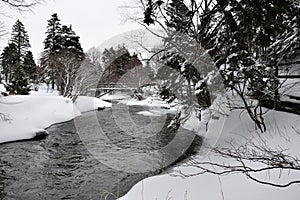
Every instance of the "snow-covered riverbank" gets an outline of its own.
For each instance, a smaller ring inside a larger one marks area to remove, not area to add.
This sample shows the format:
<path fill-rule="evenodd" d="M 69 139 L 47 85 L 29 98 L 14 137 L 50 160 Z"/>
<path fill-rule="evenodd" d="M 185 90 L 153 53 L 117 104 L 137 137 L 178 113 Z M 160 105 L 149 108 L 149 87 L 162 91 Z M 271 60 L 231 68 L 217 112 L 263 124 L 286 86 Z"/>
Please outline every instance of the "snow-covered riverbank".
<path fill-rule="evenodd" d="M 78 116 L 83 112 L 89 111 L 105 107 L 111 107 L 111 104 L 96 98 L 90 97 L 79 97 L 74 105 L 69 98 L 60 97 L 56 92 L 48 92 L 45 87 L 41 87 L 39 92 L 31 92 L 31 95 L 18 95 L 5 97 L 1 97 L 0 104 L 0 112 L 6 115 L 9 121 L 0 121 L 0 143 L 9 142 L 19 140 L 30 139 L 36 136 L 37 133 L 45 132 L 45 128 L 57 123 L 59 123 L 71 120 Z"/>
<path fill-rule="evenodd" d="M 124 196 L 119 200 L 150 200 L 154 199 L 191 200 L 199 200 L 203 199 L 208 200 L 238 200 L 242 199 L 247 200 L 263 200 L 267 199 L 278 200 L 284 199 L 295 200 L 299 199 L 300 186 L 296 184 L 285 188 L 272 187 L 260 184 L 249 179 L 243 174 L 233 174 L 221 176 L 208 173 L 184 178 L 177 176 L 179 171 L 186 175 L 191 174 L 195 174 L 201 171 L 199 168 L 190 166 L 186 164 L 182 164 L 176 167 L 173 171 L 167 174 L 147 178 L 137 184 Z M 265 116 L 266 123 L 268 131 L 262 134 L 258 134 L 254 127 L 253 123 L 248 117 L 246 113 L 240 110 L 232 111 L 226 119 L 225 123 L 215 146 L 226 147 L 228 141 L 232 141 L 236 142 L 251 138 L 253 140 L 259 142 L 262 137 L 270 147 L 287 150 L 285 152 L 294 157 L 300 157 L 300 135 L 295 132 L 295 130 L 300 130 L 300 116 L 287 113 L 273 111 L 269 111 Z M 299 180 L 300 173 L 293 173 L 292 171 L 284 172 L 279 170 L 271 171 L 272 170 L 257 175 L 265 181 L 281 184 L 293 180 Z M 213 153 L 206 154 L 200 153 L 193 158 L 201 162 L 211 162 L 231 164 L 236 163 L 232 160 L 222 158 Z M 215 136 L 207 135 L 205 143 L 209 143 L 211 140 L 215 140 Z M 218 121 L 208 128 L 214 129 L 218 125 Z M 256 163 L 250 166 L 256 166 Z"/>

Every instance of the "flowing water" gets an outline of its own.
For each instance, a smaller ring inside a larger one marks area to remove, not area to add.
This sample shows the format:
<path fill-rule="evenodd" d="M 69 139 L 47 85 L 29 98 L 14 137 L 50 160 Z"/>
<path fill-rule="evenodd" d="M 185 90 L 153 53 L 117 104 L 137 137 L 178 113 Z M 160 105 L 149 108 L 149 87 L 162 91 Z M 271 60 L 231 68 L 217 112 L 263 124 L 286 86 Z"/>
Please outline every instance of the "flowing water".
<path fill-rule="evenodd" d="M 189 141 L 191 137 L 185 137 L 193 133 L 181 128 L 176 132 L 172 132 L 165 126 L 170 120 L 170 114 L 166 119 L 158 116 L 150 118 L 146 116 L 135 114 L 139 111 L 148 109 L 140 106 L 129 106 L 129 113 L 132 121 L 138 125 L 138 131 L 133 134 L 128 134 L 129 129 L 124 131 L 124 125 L 126 129 L 126 120 L 122 125 L 122 120 L 113 120 L 117 116 L 122 117 L 119 119 L 125 119 L 126 116 L 122 116 L 121 109 L 106 109 L 102 111 L 86 113 L 78 119 L 63 123 L 54 125 L 48 129 L 49 134 L 46 138 L 35 140 L 22 141 L 4 144 L 0 144 L 0 199 L 23 199 L 27 200 L 54 199 L 106 199 L 116 199 L 116 196 L 121 196 L 127 193 L 133 185 L 145 178 L 159 173 L 181 160 L 201 145 L 201 138 L 192 136 L 193 142 L 189 149 L 187 149 L 181 145 Z M 78 134 L 78 124 L 75 120 L 83 120 L 86 132 L 91 134 L 95 130 L 95 126 L 89 123 L 91 116 L 96 116 L 99 123 L 102 129 L 102 133 L 111 141 L 104 144 L 103 140 L 95 138 L 93 139 L 99 144 L 95 147 L 87 145 L 84 133 Z M 146 125 L 152 122 L 150 121 L 167 122 L 160 131 L 150 137 L 147 137 L 150 128 Z M 133 173 L 134 167 L 130 171 L 130 166 L 137 166 L 133 163 L 137 163 L 140 169 L 146 168 L 150 166 L 154 166 L 152 171 L 142 171 L 139 173 Z M 97 159 L 90 153 L 94 150 L 104 152 Z M 117 158 L 112 157 L 122 149 L 122 155 Z M 173 147 L 163 148 L 173 140 Z M 144 134 L 144 137 L 138 137 L 137 133 Z M 165 149 L 154 153 L 148 153 L 161 149 Z M 183 150 L 188 151 L 187 155 L 182 153 Z M 179 155 L 176 151 L 181 153 L 184 156 L 179 157 Z M 116 163 L 121 163 L 121 166 L 115 166 Z M 162 161 L 168 164 L 162 165 Z M 143 159 L 147 153 L 147 158 Z M 105 162 L 110 160 L 115 162 Z"/>

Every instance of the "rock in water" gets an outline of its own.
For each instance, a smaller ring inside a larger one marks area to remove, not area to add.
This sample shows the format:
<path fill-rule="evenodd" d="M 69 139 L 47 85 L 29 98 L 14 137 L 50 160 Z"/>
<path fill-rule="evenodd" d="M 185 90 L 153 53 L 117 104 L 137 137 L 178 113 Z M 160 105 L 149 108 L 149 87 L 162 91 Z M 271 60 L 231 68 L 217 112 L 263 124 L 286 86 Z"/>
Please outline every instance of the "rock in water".
<path fill-rule="evenodd" d="M 48 132 L 46 130 L 42 130 L 37 132 L 36 133 L 36 134 L 34 138 L 32 139 L 37 140 L 43 139 L 48 136 Z"/>

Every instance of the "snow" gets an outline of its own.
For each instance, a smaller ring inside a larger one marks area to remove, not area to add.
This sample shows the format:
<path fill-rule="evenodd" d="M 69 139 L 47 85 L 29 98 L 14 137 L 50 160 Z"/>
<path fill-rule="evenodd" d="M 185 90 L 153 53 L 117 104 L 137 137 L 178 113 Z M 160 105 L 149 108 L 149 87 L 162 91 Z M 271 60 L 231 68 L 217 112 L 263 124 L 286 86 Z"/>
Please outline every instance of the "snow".
<path fill-rule="evenodd" d="M 230 11 L 232 8 L 232 6 L 228 5 L 225 9 L 225 11 Z"/>
<path fill-rule="evenodd" d="M 10 119 L 9 121 L 0 121 L 0 143 L 13 141 L 20 140 L 29 139 L 35 137 L 37 132 L 41 132 L 46 128 L 53 124 L 62 122 L 70 120 L 79 115 L 80 113 L 73 104 L 71 100 L 69 99 L 57 96 L 11 96 L 7 97 L 2 97 L 0 104 L 0 108 L 1 112 L 7 114 Z"/>
<path fill-rule="evenodd" d="M 162 108 L 154 108 L 152 109 L 148 110 L 150 111 L 141 111 L 136 113 L 141 115 L 148 116 L 162 116 L 168 113 L 172 113 L 173 114 L 177 113 L 177 110 L 171 109 L 170 110 Z"/>
<path fill-rule="evenodd" d="M 6 92 L 6 89 L 3 84 L 0 84 L 0 95 L 1 97 L 1 92 Z"/>
<path fill-rule="evenodd" d="M 179 170 L 187 174 L 199 172 L 198 169 L 188 166 L 182 164 L 167 174 L 147 178 L 141 181 L 137 184 L 124 196 L 119 200 L 137 200 L 142 199 L 146 200 L 157 199 L 170 199 L 177 200 L 186 199 L 190 200 L 207 199 L 224 199 L 237 200 L 242 199 L 246 200 L 283 199 L 295 200 L 299 198 L 300 187 L 295 185 L 287 188 L 277 188 L 258 184 L 248 179 L 242 174 L 234 174 L 222 176 L 218 176 L 210 174 L 206 174 L 184 178 L 176 177 L 174 171 Z M 283 148 L 288 148 L 290 154 L 300 157 L 299 145 L 300 141 L 300 135 L 293 134 L 291 127 L 296 127 L 300 130 L 300 117 L 296 115 L 281 112 L 269 111 L 266 115 L 266 123 L 268 127 L 268 131 L 262 136 L 268 139 L 268 144 L 275 147 L 279 145 Z M 254 137 L 258 135 L 254 129 L 253 123 L 249 119 L 246 113 L 240 110 L 232 111 L 226 119 L 223 127 L 222 120 L 216 120 L 208 126 L 214 129 L 219 124 L 223 129 L 221 132 L 216 145 L 221 146 L 225 146 L 229 140 L 233 139 L 237 140 L 241 140 L 245 137 Z M 284 173 L 280 175 L 268 174 L 262 174 L 262 177 L 275 182 L 283 182 L 288 179 L 299 177 L 299 175 Z M 203 151 L 199 155 L 195 156 L 195 160 L 206 161 L 216 161 L 223 162 L 223 160 L 212 153 L 207 154 Z M 207 135 L 210 140 L 215 136 Z"/>
<path fill-rule="evenodd" d="M 59 92 L 57 90 L 53 90 L 48 87 L 48 86 L 44 84 L 39 86 L 38 91 L 33 91 L 35 90 L 30 91 L 30 95 L 33 96 L 59 96 Z"/>
<path fill-rule="evenodd" d="M 102 108 L 111 107 L 112 105 L 113 104 L 104 101 L 98 98 L 92 97 L 83 96 L 79 96 L 76 101 L 75 104 L 78 109 L 82 112 L 92 111 L 93 110 L 97 110 L 98 108 Z"/>
<path fill-rule="evenodd" d="M 123 93 L 118 93 L 111 95 L 112 94 L 107 94 L 101 97 L 100 98 L 100 99 L 108 101 L 117 100 L 127 99 L 131 98 L 130 95 Z"/>
<path fill-rule="evenodd" d="M 146 106 L 155 108 L 160 108 L 169 109 L 173 111 L 179 109 L 177 102 L 174 102 L 170 104 L 167 103 L 157 96 L 156 95 L 148 97 L 147 98 L 142 100 L 138 100 L 133 98 L 129 99 L 124 99 L 118 102 L 128 105 L 133 105 Z"/>
<path fill-rule="evenodd" d="M 71 120 L 78 116 L 83 112 L 94 110 L 100 108 L 111 107 L 111 104 L 103 101 L 103 100 L 92 97 L 87 97 L 79 96 L 75 104 L 73 104 L 71 99 L 58 96 L 58 91 L 50 91 L 45 85 L 41 85 L 38 92 L 34 91 L 31 91 L 30 95 L 18 95 L 5 97 L 1 97 L 0 102 L 0 112 L 7 115 L 8 121 L 0 121 L 0 143 L 15 141 L 19 140 L 30 139 L 36 136 L 36 134 L 41 132 L 46 133 L 45 129 L 54 124 Z"/>

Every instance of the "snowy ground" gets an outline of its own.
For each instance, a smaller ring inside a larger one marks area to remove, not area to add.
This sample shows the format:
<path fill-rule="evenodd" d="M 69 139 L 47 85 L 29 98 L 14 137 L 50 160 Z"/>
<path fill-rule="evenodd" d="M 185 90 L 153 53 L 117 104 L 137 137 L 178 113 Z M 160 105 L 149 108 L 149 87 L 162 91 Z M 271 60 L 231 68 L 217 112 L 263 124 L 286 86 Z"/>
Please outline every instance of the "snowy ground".
<path fill-rule="evenodd" d="M 0 95 L 1 97 L 1 92 L 6 92 L 6 90 L 3 84 L 0 84 Z"/>
<path fill-rule="evenodd" d="M 49 91 L 46 86 L 41 86 L 38 92 L 32 91 L 30 95 L 24 96 L 18 95 L 5 97 L 1 97 L 0 102 L 0 112 L 6 114 L 8 121 L 0 121 L 0 143 L 26 139 L 30 139 L 36 136 L 37 133 L 45 132 L 45 128 L 57 123 L 59 123 L 71 120 L 78 116 L 83 112 L 94 110 L 105 107 L 111 107 L 111 104 L 96 98 L 90 97 L 79 97 L 74 105 L 70 99 L 58 96 L 57 91 Z"/>
<path fill-rule="evenodd" d="M 248 200 L 260 200 L 271 199 L 276 200 L 285 199 L 294 200 L 299 199 L 300 189 L 300 185 L 294 185 L 287 188 L 277 188 L 258 184 L 248 179 L 242 174 L 238 174 L 223 176 L 219 176 L 210 174 L 206 174 L 185 178 L 175 177 L 172 175 L 179 175 L 176 171 L 180 170 L 186 174 L 191 174 L 199 172 L 199 169 L 182 164 L 174 169 L 170 174 L 166 174 L 145 179 L 134 186 L 121 200 L 136 200 L 167 199 L 178 200 L 185 199 L 190 200 L 209 199 Z M 300 117 L 297 115 L 273 111 L 269 111 L 266 115 L 266 123 L 269 130 L 262 135 L 267 141 L 270 146 L 278 147 L 279 146 L 284 149 L 288 149 L 289 154 L 300 157 L 300 135 L 296 133 L 292 127 L 300 130 Z M 216 145 L 223 147 L 227 145 L 232 138 L 235 142 L 241 141 L 246 137 L 257 139 L 258 135 L 254 128 L 253 124 L 245 113 L 237 110 L 233 112 L 225 119 L 225 123 L 220 135 L 210 134 L 206 135 L 205 143 L 214 143 L 218 136 Z M 286 181 L 294 178 L 299 180 L 300 174 L 286 173 L 282 174 L 278 173 L 265 173 L 260 175 L 263 179 L 277 183 L 285 183 Z M 195 160 L 202 161 L 212 161 L 230 163 L 234 161 L 227 160 L 223 160 L 212 153 L 209 154 L 201 153 L 195 157 Z M 222 119 L 218 119 L 209 124 L 210 129 L 216 128 L 218 123 L 222 123 Z"/>

